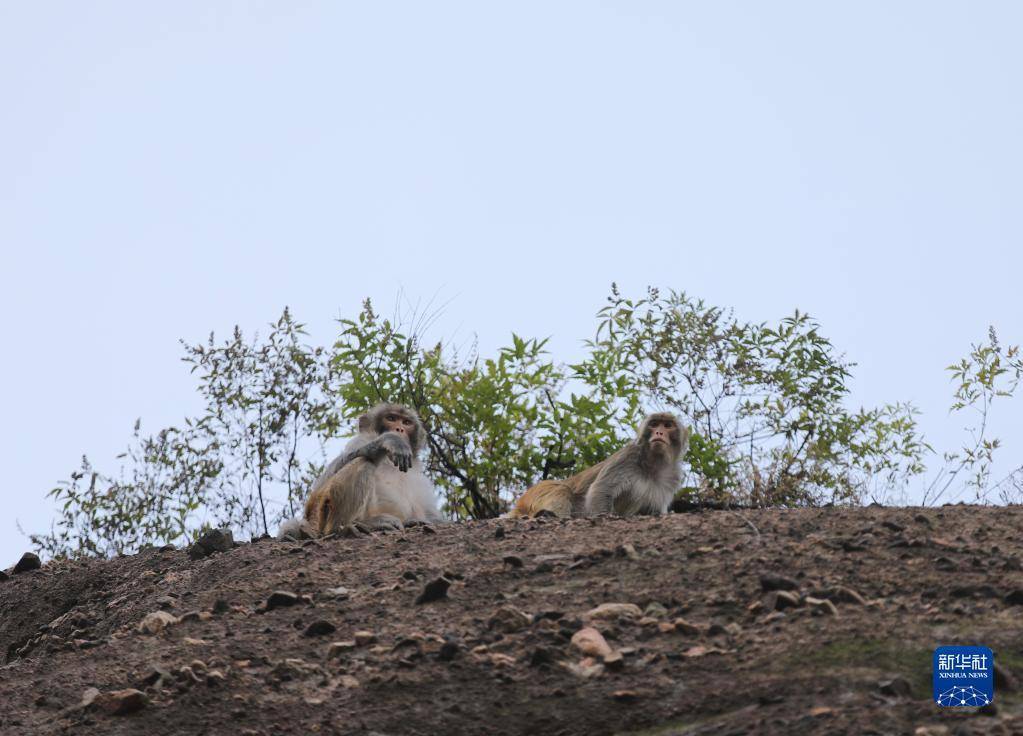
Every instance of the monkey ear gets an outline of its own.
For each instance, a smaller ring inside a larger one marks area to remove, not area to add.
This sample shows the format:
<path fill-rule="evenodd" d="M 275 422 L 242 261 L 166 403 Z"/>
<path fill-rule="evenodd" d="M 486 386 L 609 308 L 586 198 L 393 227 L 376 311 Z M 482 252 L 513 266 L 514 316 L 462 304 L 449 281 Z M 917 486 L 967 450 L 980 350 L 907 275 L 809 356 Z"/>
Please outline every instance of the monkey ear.
<path fill-rule="evenodd" d="M 692 432 L 691 427 L 682 427 L 680 431 L 680 444 L 681 450 L 680 455 L 684 457 L 688 449 L 690 437 Z"/>
<path fill-rule="evenodd" d="M 369 414 L 362 414 L 358 419 L 358 432 L 363 433 L 369 431 L 370 427 L 370 421 Z"/>

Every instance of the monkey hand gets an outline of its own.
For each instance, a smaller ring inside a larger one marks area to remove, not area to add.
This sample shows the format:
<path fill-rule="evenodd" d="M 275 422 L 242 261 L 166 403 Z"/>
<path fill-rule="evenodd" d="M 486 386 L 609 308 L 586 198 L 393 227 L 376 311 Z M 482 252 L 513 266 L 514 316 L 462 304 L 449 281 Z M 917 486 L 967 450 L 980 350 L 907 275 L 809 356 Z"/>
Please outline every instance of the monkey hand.
<path fill-rule="evenodd" d="M 393 432 L 388 432 L 381 435 L 378 439 L 384 452 L 401 472 L 407 472 L 412 465 L 413 459 L 413 455 L 409 443 L 403 436 Z"/>

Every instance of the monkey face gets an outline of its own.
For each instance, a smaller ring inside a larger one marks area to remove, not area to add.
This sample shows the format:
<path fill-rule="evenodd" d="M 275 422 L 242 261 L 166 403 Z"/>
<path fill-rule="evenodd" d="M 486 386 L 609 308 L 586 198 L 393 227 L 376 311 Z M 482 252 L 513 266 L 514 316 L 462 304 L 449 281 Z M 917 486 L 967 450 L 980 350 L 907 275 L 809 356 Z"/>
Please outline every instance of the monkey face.
<path fill-rule="evenodd" d="M 376 435 L 391 432 L 401 435 L 407 439 L 414 453 L 420 450 L 424 441 L 424 435 L 422 426 L 418 417 L 413 410 L 401 405 L 384 403 L 376 406 L 359 420 L 359 432 L 371 432 Z"/>
<path fill-rule="evenodd" d="M 415 430 L 415 423 L 413 419 L 404 412 L 396 410 L 383 414 L 380 419 L 379 433 L 390 431 L 397 433 L 408 438 Z"/>
<path fill-rule="evenodd" d="M 682 447 L 682 430 L 676 418 L 671 413 L 658 413 L 648 416 L 641 427 L 640 442 L 646 445 L 650 452 L 663 455 L 677 457 Z"/>

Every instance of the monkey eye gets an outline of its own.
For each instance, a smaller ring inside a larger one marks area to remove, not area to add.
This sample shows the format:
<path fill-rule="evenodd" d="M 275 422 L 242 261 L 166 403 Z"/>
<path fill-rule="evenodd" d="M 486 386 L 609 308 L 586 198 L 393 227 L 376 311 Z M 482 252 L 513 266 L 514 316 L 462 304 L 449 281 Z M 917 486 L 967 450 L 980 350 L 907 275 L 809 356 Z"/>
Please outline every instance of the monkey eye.
<path fill-rule="evenodd" d="M 386 416 L 386 420 L 392 422 L 396 420 L 397 418 L 394 414 L 390 414 Z"/>
<path fill-rule="evenodd" d="M 402 423 L 408 426 L 412 426 L 413 422 L 409 419 L 408 418 L 404 418 Z"/>

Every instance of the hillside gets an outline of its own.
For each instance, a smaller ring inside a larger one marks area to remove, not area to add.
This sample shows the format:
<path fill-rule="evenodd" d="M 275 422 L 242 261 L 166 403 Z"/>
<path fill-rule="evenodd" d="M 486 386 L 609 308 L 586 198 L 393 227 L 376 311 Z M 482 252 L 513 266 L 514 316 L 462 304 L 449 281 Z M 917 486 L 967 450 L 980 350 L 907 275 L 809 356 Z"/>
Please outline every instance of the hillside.
<path fill-rule="evenodd" d="M 956 507 L 933 509 L 818 509 L 676 514 L 661 518 L 473 522 L 367 537 L 296 542 L 256 541 L 193 560 L 186 550 L 167 548 L 109 561 L 56 562 L 0 581 L 0 734 L 61 734 L 560 734 L 1023 733 L 1023 699 L 1016 690 L 1023 664 L 1023 509 Z M 931 653 L 938 644 L 981 643 L 994 649 L 999 665 L 994 708 L 941 710 L 930 700 Z M 417 604 L 426 589 L 440 597 Z"/>

